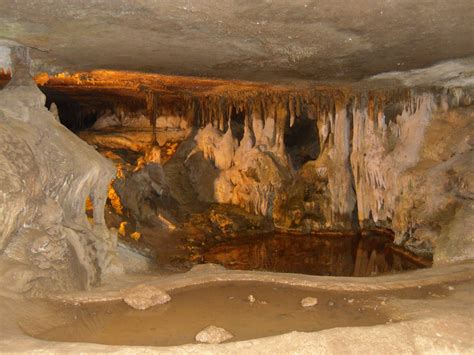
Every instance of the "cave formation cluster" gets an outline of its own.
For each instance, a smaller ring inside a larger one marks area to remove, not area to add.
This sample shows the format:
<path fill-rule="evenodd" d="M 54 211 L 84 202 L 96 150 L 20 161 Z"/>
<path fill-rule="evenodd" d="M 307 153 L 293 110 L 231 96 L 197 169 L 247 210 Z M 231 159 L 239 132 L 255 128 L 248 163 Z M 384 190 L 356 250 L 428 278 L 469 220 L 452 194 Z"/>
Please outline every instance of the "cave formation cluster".
<path fill-rule="evenodd" d="M 257 87 L 196 93 L 180 93 L 171 99 L 153 88 L 137 85 L 133 94 L 144 102 L 139 109 L 114 103 L 96 114 L 97 118 L 78 133 L 90 146 L 60 124 L 55 103 L 45 109 L 45 97 L 28 74 L 21 49 L 17 49 L 12 79 L 0 93 L 0 181 L 0 223 L 4 226 L 0 235 L 2 281 L 7 287 L 25 292 L 40 292 L 45 286 L 60 289 L 88 288 L 110 274 L 124 272 L 116 254 L 117 230 L 108 230 L 104 218 L 104 208 L 111 186 L 120 207 L 130 211 L 139 220 L 156 217 L 169 229 L 177 229 L 177 223 L 165 208 L 158 215 L 156 204 L 175 207 L 190 201 L 238 206 L 250 214 L 266 218 L 278 230 L 297 233 L 357 230 L 363 228 L 386 228 L 394 231 L 396 243 L 421 256 L 434 257 L 436 263 L 473 258 L 472 228 L 473 196 L 472 146 L 473 132 L 472 89 L 453 87 L 378 88 L 374 89 L 320 87 L 312 88 Z M 117 169 L 91 146 L 126 149 L 137 154 L 141 163 L 124 173 L 120 164 Z M 173 160 L 178 161 L 185 177 L 178 192 L 175 177 L 167 175 Z M 166 165 L 160 152 L 165 145 L 174 154 Z M 92 203 L 93 216 L 89 220 L 84 212 L 86 199 Z"/>
<path fill-rule="evenodd" d="M 311 232 L 325 230 L 349 230 L 355 228 L 384 227 L 395 231 L 396 242 L 419 254 L 432 254 L 435 248 L 436 261 L 467 257 L 472 251 L 472 241 L 463 237 L 472 233 L 465 221 L 466 216 L 472 214 L 471 190 L 472 172 L 472 121 L 472 113 L 467 108 L 471 103 L 471 93 L 458 89 L 439 91 L 427 90 L 364 92 L 325 92 L 306 96 L 278 95 L 269 97 L 267 101 L 253 98 L 250 104 L 236 103 L 237 110 L 245 111 L 244 132 L 240 142 L 235 140 L 228 116 L 215 113 L 220 109 L 218 104 L 200 123 L 205 126 L 195 135 L 196 147 L 188 158 L 188 164 L 192 164 L 192 155 L 198 153 L 217 170 L 213 193 L 205 198 L 218 202 L 238 205 L 253 213 L 271 217 L 276 227 L 286 231 Z M 316 159 L 309 159 L 297 171 L 285 147 L 284 137 L 296 121 L 304 118 L 312 121 L 317 131 L 318 153 Z M 207 185 L 204 179 L 192 179 L 197 190 Z M 442 133 L 449 127 L 450 138 Z M 193 166 L 191 172 L 200 171 Z"/>
<path fill-rule="evenodd" d="M 270 218 L 277 229 L 290 232 L 345 231 L 363 228 L 386 228 L 394 231 L 396 243 L 420 255 L 434 258 L 439 262 L 468 257 L 472 251 L 471 239 L 462 236 L 471 233 L 463 218 L 472 212 L 470 179 L 473 173 L 469 162 L 472 158 L 471 108 L 472 92 L 468 89 L 415 88 L 360 90 L 318 88 L 310 90 L 249 90 L 227 95 L 223 93 L 181 98 L 163 111 L 149 109 L 142 114 L 128 113 L 122 109 L 114 114 L 107 113 L 96 121 L 95 126 L 111 126 L 150 125 L 148 117 L 156 117 L 152 123 L 157 130 L 168 131 L 167 139 L 192 140 L 184 161 L 189 180 L 200 201 L 237 205 L 250 213 Z M 116 138 L 99 137 L 88 132 L 83 136 L 95 144 L 131 146 Z M 164 145 L 166 138 L 161 142 L 154 137 L 141 139 L 144 143 L 132 148 L 138 151 L 148 152 L 150 144 Z M 308 131 L 314 132 L 310 140 L 304 138 Z M 297 144 L 289 146 L 286 140 L 295 140 Z M 449 138 L 443 132 L 449 127 Z M 156 94 L 155 106 L 161 99 Z"/>

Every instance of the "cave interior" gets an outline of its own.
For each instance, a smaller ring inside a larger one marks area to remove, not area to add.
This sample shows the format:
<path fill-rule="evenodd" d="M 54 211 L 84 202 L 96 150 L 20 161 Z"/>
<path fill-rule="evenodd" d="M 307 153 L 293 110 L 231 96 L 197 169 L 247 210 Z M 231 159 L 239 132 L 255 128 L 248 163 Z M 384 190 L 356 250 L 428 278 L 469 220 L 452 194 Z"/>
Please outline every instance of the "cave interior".
<path fill-rule="evenodd" d="M 125 351 L 153 351 L 225 353 L 261 353 L 269 349 L 290 353 L 388 352 L 389 353 L 472 352 L 474 252 L 474 31 L 468 15 L 474 15 L 473 2 L 460 0 L 450 3 L 377 0 L 373 2 L 313 1 L 201 2 L 143 1 L 142 8 L 131 2 L 58 1 L 58 5 L 3 1 L 5 30 L 0 31 L 0 316 L 5 316 L 4 335 L 0 336 L 0 351 L 97 352 L 118 344 Z M 359 332 L 369 340 L 351 349 L 345 341 Z M 394 338 L 413 336 L 393 346 Z M 280 345 L 270 345 L 268 335 Z M 336 333 L 343 326 L 347 333 Z"/>

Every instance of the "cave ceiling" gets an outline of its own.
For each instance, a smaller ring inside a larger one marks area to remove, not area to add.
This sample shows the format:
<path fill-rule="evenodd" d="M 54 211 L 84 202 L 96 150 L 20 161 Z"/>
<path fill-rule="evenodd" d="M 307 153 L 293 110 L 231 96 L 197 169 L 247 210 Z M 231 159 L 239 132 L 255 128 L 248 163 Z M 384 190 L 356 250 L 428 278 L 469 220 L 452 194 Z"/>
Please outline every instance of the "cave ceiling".
<path fill-rule="evenodd" d="M 53 1 L 33 0 L 0 0 L 0 41 L 30 46 L 35 73 L 77 72 L 103 69 L 242 80 L 261 81 L 284 84 L 302 81 L 333 82 L 353 82 L 382 73 L 422 68 L 453 59 L 467 59 L 471 66 L 474 53 L 474 2 L 470 0 L 439 1 L 435 0 L 414 1 L 410 0 L 320 0 L 316 1 L 288 0 L 273 1 L 269 0 L 136 0 L 57 0 Z"/>

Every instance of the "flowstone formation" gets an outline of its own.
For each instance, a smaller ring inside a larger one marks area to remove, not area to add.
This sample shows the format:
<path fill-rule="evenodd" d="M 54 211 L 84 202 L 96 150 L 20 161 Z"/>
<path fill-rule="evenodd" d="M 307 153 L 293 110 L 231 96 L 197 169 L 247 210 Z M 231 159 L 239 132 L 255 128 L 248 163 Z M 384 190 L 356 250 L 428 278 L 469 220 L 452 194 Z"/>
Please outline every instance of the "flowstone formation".
<path fill-rule="evenodd" d="M 215 201 L 219 203 L 238 205 L 249 212 L 265 216 L 271 214 L 273 195 L 291 180 L 291 175 L 286 169 L 288 165 L 285 154 L 280 154 L 284 149 L 282 139 L 275 143 L 274 138 L 265 134 L 273 135 L 273 132 L 258 132 L 255 137 L 249 127 L 245 126 L 244 135 L 239 145 L 233 137 L 230 125 L 225 134 L 221 134 L 220 131 L 208 124 L 205 128 L 198 132 L 195 138 L 197 146 L 195 150 L 188 156 L 189 168 L 192 180 L 196 189 L 207 186 L 192 175 L 198 170 L 194 164 L 193 155 L 200 151 L 204 159 L 211 161 L 219 172 L 217 179 L 213 181 L 214 187 L 212 196 L 207 196 L 208 201 Z M 201 176 L 205 176 L 205 172 L 201 172 Z"/>
<path fill-rule="evenodd" d="M 235 137 L 228 116 L 207 116 L 200 121 L 205 125 L 195 136 L 196 147 L 187 159 L 188 169 L 195 187 L 206 200 L 237 205 L 253 213 L 271 217 L 276 227 L 286 231 L 306 232 L 380 227 L 392 229 L 395 233 L 395 242 L 422 256 L 430 257 L 434 254 L 436 262 L 470 258 L 474 255 L 472 205 L 473 187 L 473 129 L 472 92 L 468 89 L 443 89 L 392 90 L 356 93 L 339 91 L 328 95 L 276 96 L 263 103 L 250 100 L 236 106 L 244 107 L 245 117 L 242 137 L 239 142 Z M 319 139 L 319 154 L 316 159 L 307 161 L 296 171 L 283 139 L 297 120 L 312 120 Z M 203 167 L 215 171 L 211 174 L 198 173 Z M 211 167 L 203 165 L 202 159 L 211 163 Z M 442 131 L 450 131 L 448 137 Z M 198 154 L 201 159 L 192 159 Z"/>
<path fill-rule="evenodd" d="M 102 277 L 108 273 L 121 272 L 122 268 L 115 254 L 116 237 L 110 234 L 104 222 L 104 206 L 107 196 L 107 185 L 115 173 L 115 169 L 110 162 L 58 122 L 57 117 L 45 107 L 45 97 L 30 76 L 28 67 L 29 63 L 27 50 L 22 48 L 12 48 L 13 78 L 0 93 L 0 266 L 2 277 L 0 281 L 5 289 L 32 294 L 40 294 L 47 290 L 84 289 L 99 283 Z M 94 207 L 93 222 L 89 222 L 85 213 L 86 198 L 92 201 Z"/>

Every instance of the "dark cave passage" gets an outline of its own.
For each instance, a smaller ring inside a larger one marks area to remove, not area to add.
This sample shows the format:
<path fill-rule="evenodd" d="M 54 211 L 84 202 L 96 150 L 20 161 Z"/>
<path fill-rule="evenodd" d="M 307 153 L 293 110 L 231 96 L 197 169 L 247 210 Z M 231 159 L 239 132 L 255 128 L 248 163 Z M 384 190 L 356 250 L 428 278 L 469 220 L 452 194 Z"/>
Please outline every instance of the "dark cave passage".
<path fill-rule="evenodd" d="M 317 131 L 316 121 L 303 117 L 299 119 L 296 119 L 293 126 L 286 129 L 284 139 L 287 151 L 291 159 L 294 168 L 298 169 L 308 161 L 317 159 L 320 153 L 320 146 L 318 130 Z"/>

